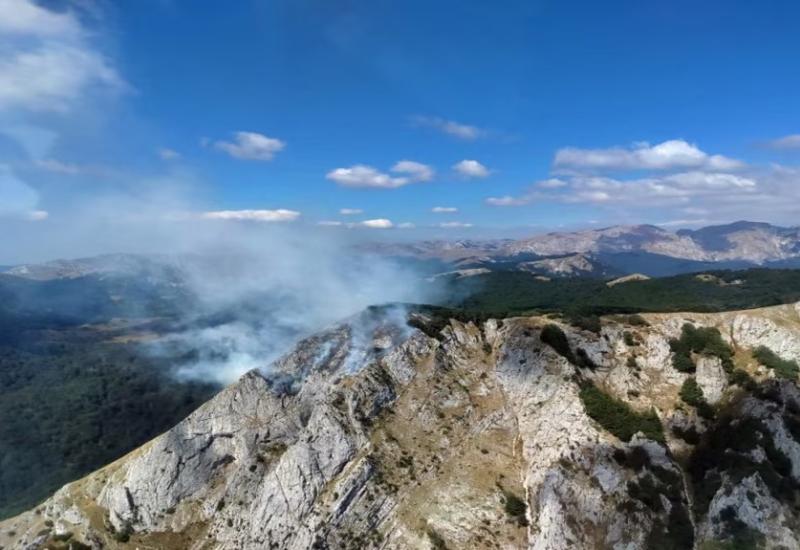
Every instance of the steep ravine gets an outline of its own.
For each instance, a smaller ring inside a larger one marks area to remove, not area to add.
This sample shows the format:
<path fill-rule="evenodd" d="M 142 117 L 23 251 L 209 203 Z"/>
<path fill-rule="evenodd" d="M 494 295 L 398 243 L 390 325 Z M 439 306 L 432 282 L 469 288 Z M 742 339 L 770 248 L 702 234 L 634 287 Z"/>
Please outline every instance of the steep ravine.
<path fill-rule="evenodd" d="M 250 372 L 168 432 L 116 462 L 65 487 L 35 509 L 0 523 L 0 546 L 6 549 L 64 548 L 288 548 L 509 548 L 558 549 L 593 548 L 799 548 L 800 392 L 794 380 L 781 379 L 753 358 L 752 349 L 764 344 L 786 361 L 800 358 L 800 307 L 794 305 L 739 312 L 605 318 L 598 334 L 543 317 L 445 323 L 414 312 L 410 328 L 388 312 L 377 308 L 300 343 L 295 350 L 262 372 Z M 684 325 L 718 328 L 721 341 L 688 342 L 694 373 L 677 371 L 673 363 Z"/>

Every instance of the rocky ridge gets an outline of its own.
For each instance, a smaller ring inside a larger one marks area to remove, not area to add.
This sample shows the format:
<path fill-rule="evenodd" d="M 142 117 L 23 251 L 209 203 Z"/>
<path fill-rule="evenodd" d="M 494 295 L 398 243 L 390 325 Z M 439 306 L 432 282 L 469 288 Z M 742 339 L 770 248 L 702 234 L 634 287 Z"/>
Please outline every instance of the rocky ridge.
<path fill-rule="evenodd" d="M 800 393 L 795 381 L 782 379 L 753 359 L 752 349 L 764 344 L 785 360 L 800 359 L 800 304 L 716 314 L 659 314 L 605 318 L 599 332 L 585 331 L 546 317 L 477 321 L 442 320 L 429 313 L 410 313 L 410 328 L 396 309 L 374 309 L 306 340 L 266 370 L 250 372 L 171 430 L 109 466 L 68 485 L 32 511 L 0 523 L 0 545 L 7 549 L 64 548 L 525 548 L 538 549 L 613 548 L 621 549 L 714 547 L 744 540 L 770 548 L 800 548 L 797 500 L 800 477 Z M 694 354 L 696 373 L 675 369 L 675 343 L 687 323 L 696 327 L 715 327 L 733 355 Z M 696 381 L 713 413 L 707 415 L 680 396 L 688 378 Z M 602 416 L 610 412 L 624 419 L 638 418 L 644 428 L 622 435 L 629 427 Z"/>

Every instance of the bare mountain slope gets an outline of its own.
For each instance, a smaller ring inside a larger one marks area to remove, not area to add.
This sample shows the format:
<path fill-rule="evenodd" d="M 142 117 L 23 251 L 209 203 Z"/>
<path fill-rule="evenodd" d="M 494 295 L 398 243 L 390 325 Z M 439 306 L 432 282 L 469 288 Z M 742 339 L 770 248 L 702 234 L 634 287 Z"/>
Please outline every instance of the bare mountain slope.
<path fill-rule="evenodd" d="M 387 254 L 406 255 L 424 258 L 436 258 L 448 261 L 475 259 L 485 262 L 493 258 L 511 258 L 522 255 L 536 255 L 541 257 L 560 256 L 575 254 L 596 255 L 602 261 L 605 256 L 634 253 L 651 255 L 656 259 L 678 259 L 696 262 L 744 262 L 752 265 L 791 260 L 800 258 L 800 229 L 775 226 L 765 223 L 738 221 L 730 224 L 706 227 L 695 230 L 680 230 L 675 232 L 653 225 L 622 225 L 571 232 L 553 232 L 515 240 L 494 240 L 430 241 L 408 244 L 393 244 L 375 245 L 378 251 Z"/>
<path fill-rule="evenodd" d="M 168 432 L 111 465 L 64 488 L 34 510 L 0 524 L 0 544 L 5 548 L 67 548 L 76 542 L 94 548 L 521 548 L 544 549 L 607 548 L 691 548 L 695 542 L 749 540 L 774 548 L 799 548 L 797 499 L 800 479 L 800 393 L 794 381 L 774 380 L 774 373 L 753 360 L 751 348 L 765 344 L 786 360 L 800 357 L 800 307 L 795 305 L 720 314 L 674 314 L 604 320 L 600 335 L 560 325 L 566 340 L 561 342 L 551 320 L 534 316 L 475 324 L 449 321 L 440 332 L 437 320 L 414 313 L 410 329 L 393 310 L 374 310 L 306 340 L 265 372 L 250 372 Z M 675 370 L 669 339 L 679 337 L 686 322 L 717 328 L 734 352 L 730 364 L 707 352 L 695 353 L 696 374 Z M 716 409 L 716 419 L 705 418 L 678 396 L 688 378 L 693 378 Z M 732 384 L 724 369 L 738 368 Z"/>

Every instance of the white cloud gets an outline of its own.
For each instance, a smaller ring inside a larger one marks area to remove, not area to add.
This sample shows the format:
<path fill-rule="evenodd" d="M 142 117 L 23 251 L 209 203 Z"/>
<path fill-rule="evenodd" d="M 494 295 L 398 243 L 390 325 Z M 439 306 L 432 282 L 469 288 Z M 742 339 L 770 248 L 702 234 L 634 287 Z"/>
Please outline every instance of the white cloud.
<path fill-rule="evenodd" d="M 401 160 L 394 165 L 391 170 L 393 172 L 402 174 L 406 174 L 414 181 L 430 181 L 434 175 L 434 170 L 429 166 L 418 162 L 407 160 Z"/>
<path fill-rule="evenodd" d="M 520 206 L 528 204 L 530 201 L 524 197 L 514 197 L 507 195 L 499 197 L 489 197 L 485 199 L 485 203 L 492 206 Z"/>
<path fill-rule="evenodd" d="M 438 117 L 417 116 L 413 118 L 415 125 L 429 127 L 456 138 L 471 141 L 483 136 L 487 132 L 477 127 Z"/>
<path fill-rule="evenodd" d="M 363 187 L 386 188 L 395 188 L 403 186 L 412 182 L 407 178 L 397 177 L 393 177 L 370 166 L 364 165 L 356 165 L 346 168 L 338 168 L 331 171 L 326 174 L 326 178 L 346 187 Z"/>
<path fill-rule="evenodd" d="M 485 200 L 486 204 L 494 206 L 520 206 L 534 202 L 550 202 L 628 205 L 646 208 L 657 206 L 681 206 L 684 210 L 694 207 L 694 211 L 685 213 L 700 213 L 700 207 L 686 204 L 695 201 L 727 201 L 736 196 L 752 196 L 758 192 L 758 182 L 752 177 L 743 175 L 713 172 L 691 171 L 652 177 L 629 179 L 619 179 L 606 177 L 577 175 L 561 180 L 546 180 L 535 184 L 528 190 L 519 196 L 490 197 Z"/>
<path fill-rule="evenodd" d="M 417 226 L 413 223 L 408 222 L 404 222 L 397 225 L 398 230 L 399 229 L 413 229 Z"/>
<path fill-rule="evenodd" d="M 561 179 L 555 178 L 552 178 L 544 180 L 538 182 L 537 185 L 542 188 L 551 189 L 561 188 L 566 186 L 567 182 Z"/>
<path fill-rule="evenodd" d="M 709 220 L 702 218 L 704 219 L 680 219 L 670 220 L 662 222 L 657 222 L 653 225 L 664 227 L 679 227 L 696 226 L 701 224 L 705 224 L 709 222 Z"/>
<path fill-rule="evenodd" d="M 431 212 L 436 213 L 454 213 L 458 212 L 458 208 L 452 207 L 448 207 L 436 206 L 431 209 Z"/>
<path fill-rule="evenodd" d="M 41 221 L 45 220 L 49 217 L 49 213 L 44 210 L 35 210 L 28 213 L 28 219 L 32 221 Z"/>
<path fill-rule="evenodd" d="M 792 134 L 768 142 L 767 145 L 772 148 L 777 149 L 800 149 L 800 134 Z"/>
<path fill-rule="evenodd" d="M 227 153 L 235 158 L 246 160 L 271 161 L 276 154 L 285 148 L 285 143 L 279 139 L 273 138 L 267 136 L 256 132 L 243 131 L 239 131 L 234 134 L 235 138 L 235 142 L 218 141 L 214 143 L 214 147 L 219 150 Z"/>
<path fill-rule="evenodd" d="M 426 165 L 413 161 L 404 160 L 396 163 L 392 168 L 392 172 L 405 175 L 395 176 L 382 172 L 368 165 L 355 165 L 350 167 L 334 169 L 326 174 L 326 178 L 346 187 L 396 188 L 413 183 L 430 180 L 433 176 L 433 169 Z"/>
<path fill-rule="evenodd" d="M 81 28 L 71 12 L 55 12 L 46 9 L 29 0 L 0 0 L 0 33 L 7 34 L 30 35 L 42 37 L 70 37 L 80 34 Z"/>
<path fill-rule="evenodd" d="M 160 148 L 157 152 L 159 157 L 163 160 L 167 161 L 172 160 L 176 160 L 182 157 L 177 151 L 169 148 Z"/>
<path fill-rule="evenodd" d="M 489 169 L 476 160 L 464 159 L 453 166 L 453 169 L 461 175 L 470 178 L 484 178 L 490 175 Z"/>
<path fill-rule="evenodd" d="M 50 172 L 69 175 L 75 175 L 79 174 L 83 171 L 81 167 L 75 164 L 66 163 L 53 159 L 45 159 L 36 161 L 37 166 L 42 169 Z"/>
<path fill-rule="evenodd" d="M 570 147 L 557 150 L 554 160 L 554 167 L 559 168 L 586 170 L 656 170 L 695 169 L 725 171 L 743 168 L 745 164 L 740 161 L 719 155 L 710 155 L 684 140 L 671 140 L 652 146 L 647 143 L 639 143 L 630 148 L 584 149 Z"/>
<path fill-rule="evenodd" d="M 374 219 L 362 221 L 358 225 L 362 227 L 378 229 L 388 229 L 393 227 L 393 223 L 388 219 L 380 218 L 382 219 Z"/>
<path fill-rule="evenodd" d="M 116 170 L 102 166 L 86 164 L 80 164 L 65 162 L 51 158 L 44 158 L 46 159 L 35 160 L 34 163 L 39 169 L 58 174 L 71 176 L 80 175 L 85 175 L 99 177 L 112 177 L 119 174 Z"/>
<path fill-rule="evenodd" d="M 576 177 L 570 180 L 568 189 L 562 194 L 545 197 L 566 202 L 634 204 L 644 208 L 660 205 L 680 205 L 690 201 L 711 199 L 724 200 L 731 196 L 753 194 L 757 189 L 757 182 L 751 177 L 722 173 L 692 171 L 673 174 L 661 177 L 654 177 L 625 180 L 601 177 Z"/>
<path fill-rule="evenodd" d="M 0 0 L 0 39 L 3 45 L 3 53 L 0 59 L 0 110 L 21 109 L 41 112 L 45 111 L 66 112 L 90 96 L 92 92 L 101 90 L 119 92 L 128 88 L 109 59 L 95 49 L 90 42 L 90 34 L 83 29 L 76 16 L 70 11 L 56 12 L 48 10 L 29 0 Z"/>
<path fill-rule="evenodd" d="M 343 208 L 338 211 L 342 215 L 358 215 L 363 213 L 364 211 L 362 209 L 356 208 Z"/>
<path fill-rule="evenodd" d="M 445 222 L 438 224 L 438 227 L 443 228 L 468 228 L 473 227 L 474 224 L 454 221 L 452 222 Z"/>
<path fill-rule="evenodd" d="M 324 220 L 316 222 L 318 223 L 316 224 L 320 226 L 333 227 L 338 227 L 343 225 L 343 222 L 339 221 Z"/>
<path fill-rule="evenodd" d="M 277 209 L 275 210 L 235 210 L 213 211 L 203 213 L 202 217 L 206 219 L 242 221 L 273 222 L 287 222 L 296 220 L 301 215 L 300 212 L 286 209 Z"/>

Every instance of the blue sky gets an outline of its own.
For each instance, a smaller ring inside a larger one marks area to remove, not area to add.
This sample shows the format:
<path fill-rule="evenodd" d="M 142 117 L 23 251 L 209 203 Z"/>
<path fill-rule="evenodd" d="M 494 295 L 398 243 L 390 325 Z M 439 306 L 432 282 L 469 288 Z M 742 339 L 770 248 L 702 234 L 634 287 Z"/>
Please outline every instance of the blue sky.
<path fill-rule="evenodd" d="M 152 215 L 322 226 L 331 231 L 383 229 L 395 236 L 489 236 L 557 228 L 648 222 L 674 227 L 750 219 L 796 224 L 800 194 L 800 145 L 797 92 L 800 87 L 800 34 L 796 30 L 800 7 L 796 2 L 514 2 L 262 1 L 233 2 L 154 0 L 127 2 L 0 0 L 0 229 L 19 231 L 21 221 L 41 226 L 101 212 L 110 218 L 147 211 Z"/>

